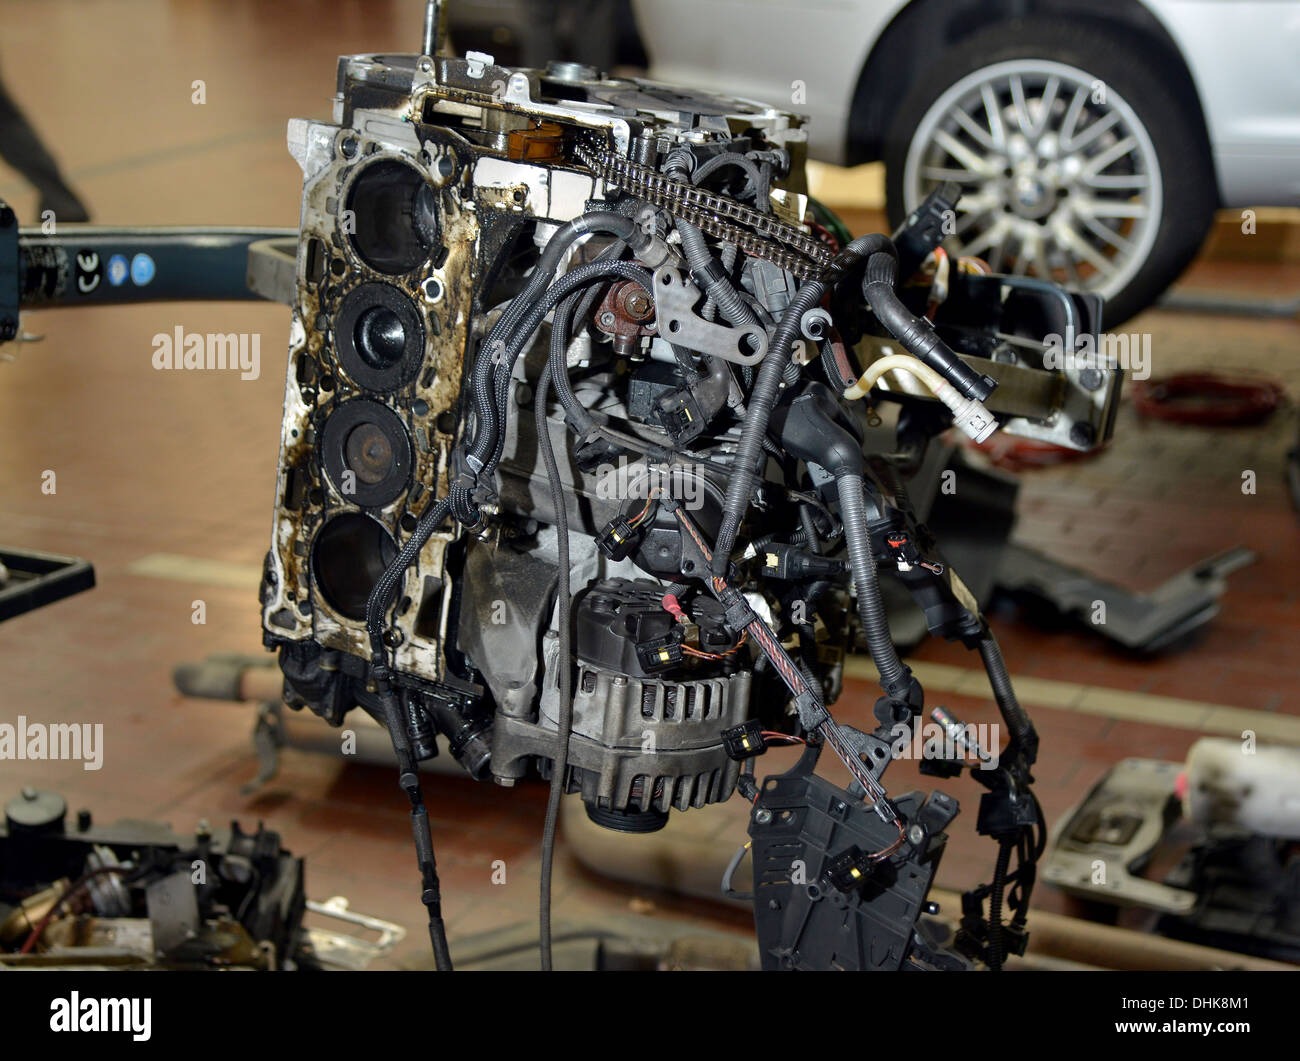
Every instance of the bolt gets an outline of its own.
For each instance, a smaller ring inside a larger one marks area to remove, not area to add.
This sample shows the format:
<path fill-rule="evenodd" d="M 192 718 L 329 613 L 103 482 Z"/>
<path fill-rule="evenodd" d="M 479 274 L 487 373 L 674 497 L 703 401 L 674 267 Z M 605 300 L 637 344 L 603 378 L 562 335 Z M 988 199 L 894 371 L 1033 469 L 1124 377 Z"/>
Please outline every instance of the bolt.
<path fill-rule="evenodd" d="M 1075 445 L 1082 448 L 1088 448 L 1092 446 L 1095 440 L 1095 430 L 1089 423 L 1077 422 L 1071 426 L 1069 433 L 1070 441 Z"/>
<path fill-rule="evenodd" d="M 914 845 L 919 845 L 925 840 L 925 832 L 922 826 L 917 824 L 910 827 L 908 831 L 908 840 Z"/>
<path fill-rule="evenodd" d="M 1079 379 L 1080 385 L 1090 391 L 1098 390 L 1102 386 L 1104 377 L 1100 369 L 1094 368 L 1085 368 L 1080 372 Z"/>
<path fill-rule="evenodd" d="M 600 324 L 607 327 L 613 327 L 616 321 L 614 313 L 610 311 L 606 311 L 601 314 L 599 320 Z"/>
<path fill-rule="evenodd" d="M 648 316 L 652 308 L 651 302 L 644 292 L 636 291 L 626 297 L 624 307 L 629 316 L 638 319 Z"/>
<path fill-rule="evenodd" d="M 764 825 L 770 823 L 772 819 L 772 815 L 770 811 L 766 809 L 761 809 L 756 812 L 754 817 L 757 824 Z"/>

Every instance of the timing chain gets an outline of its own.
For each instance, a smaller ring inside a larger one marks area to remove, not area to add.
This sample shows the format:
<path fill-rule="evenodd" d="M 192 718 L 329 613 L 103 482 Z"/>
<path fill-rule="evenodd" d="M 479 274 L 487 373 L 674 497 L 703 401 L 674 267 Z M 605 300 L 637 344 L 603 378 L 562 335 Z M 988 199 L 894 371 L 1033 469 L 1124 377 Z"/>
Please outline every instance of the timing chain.
<path fill-rule="evenodd" d="M 729 197 L 712 193 L 670 177 L 611 152 L 579 144 L 575 151 L 581 161 L 606 182 L 627 193 L 643 199 L 717 238 L 734 244 L 743 252 L 770 262 L 804 280 L 819 278 L 832 262 L 832 252 L 821 240 L 799 227 L 749 207 Z"/>

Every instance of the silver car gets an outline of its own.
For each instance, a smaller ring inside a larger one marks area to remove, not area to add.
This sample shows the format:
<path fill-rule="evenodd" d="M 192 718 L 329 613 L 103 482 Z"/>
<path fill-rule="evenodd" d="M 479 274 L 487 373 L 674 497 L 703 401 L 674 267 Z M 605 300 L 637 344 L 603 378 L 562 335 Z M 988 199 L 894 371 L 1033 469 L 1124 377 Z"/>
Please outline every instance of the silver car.
<path fill-rule="evenodd" d="M 810 115 L 811 156 L 846 165 L 881 159 L 886 165 L 888 211 L 895 224 L 939 182 L 954 179 L 964 188 L 953 240 L 964 253 L 984 257 L 996 271 L 1038 275 L 1106 296 L 1108 324 L 1126 319 L 1156 299 L 1196 255 L 1216 208 L 1300 205 L 1300 3 L 1283 0 L 1052 0 L 1021 5 L 940 0 L 641 0 L 634 6 L 656 78 L 754 97 Z"/>

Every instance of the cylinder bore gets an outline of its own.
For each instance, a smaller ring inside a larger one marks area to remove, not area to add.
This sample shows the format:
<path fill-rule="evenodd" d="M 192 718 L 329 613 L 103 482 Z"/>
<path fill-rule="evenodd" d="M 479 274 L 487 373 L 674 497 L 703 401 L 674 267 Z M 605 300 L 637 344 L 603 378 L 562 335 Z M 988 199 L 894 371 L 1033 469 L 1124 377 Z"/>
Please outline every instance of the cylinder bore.
<path fill-rule="evenodd" d="M 325 523 L 317 534 L 311 549 L 312 574 L 318 591 L 330 608 L 345 618 L 360 622 L 366 619 L 366 603 L 372 587 L 397 554 L 398 548 L 389 532 L 377 521 L 363 514 L 352 512 L 336 516 Z"/>
<path fill-rule="evenodd" d="M 370 163 L 355 178 L 347 194 L 347 209 L 351 211 L 352 228 L 350 239 L 358 257 L 376 271 L 392 276 L 408 273 L 427 260 L 438 237 L 435 191 L 420 172 L 407 163 L 389 158 Z"/>
<path fill-rule="evenodd" d="M 329 416 L 322 431 L 320 452 L 326 475 L 336 490 L 346 499 L 362 507 L 381 507 L 395 500 L 409 484 L 413 463 L 413 446 L 405 424 L 389 407 L 370 399 L 356 398 L 340 404 Z"/>
<path fill-rule="evenodd" d="M 341 366 L 348 376 L 364 389 L 382 392 L 389 392 L 410 382 L 418 373 L 423 360 L 425 341 L 425 328 L 420 314 L 410 299 L 400 290 L 385 283 L 372 282 L 358 286 L 343 299 L 336 317 L 334 331 L 337 356 Z"/>

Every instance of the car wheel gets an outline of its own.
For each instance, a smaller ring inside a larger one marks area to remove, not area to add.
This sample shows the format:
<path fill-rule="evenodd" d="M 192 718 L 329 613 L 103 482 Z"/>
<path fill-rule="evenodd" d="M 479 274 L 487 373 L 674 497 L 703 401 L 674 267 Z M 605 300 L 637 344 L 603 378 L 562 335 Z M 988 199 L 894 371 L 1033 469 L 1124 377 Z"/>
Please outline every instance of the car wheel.
<path fill-rule="evenodd" d="M 892 223 L 897 224 L 936 186 L 949 179 L 962 186 L 949 249 L 985 259 L 995 272 L 1037 276 L 1106 297 L 1105 325 L 1123 322 L 1155 300 L 1197 254 L 1218 203 L 1213 168 L 1200 114 L 1170 86 L 1174 80 L 1150 54 L 1122 37 L 1084 25 L 1045 19 L 1026 19 L 987 29 L 941 53 L 911 87 L 886 137 L 887 199 Z"/>

